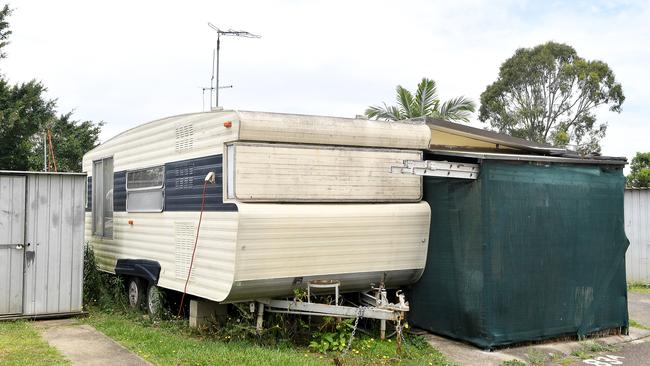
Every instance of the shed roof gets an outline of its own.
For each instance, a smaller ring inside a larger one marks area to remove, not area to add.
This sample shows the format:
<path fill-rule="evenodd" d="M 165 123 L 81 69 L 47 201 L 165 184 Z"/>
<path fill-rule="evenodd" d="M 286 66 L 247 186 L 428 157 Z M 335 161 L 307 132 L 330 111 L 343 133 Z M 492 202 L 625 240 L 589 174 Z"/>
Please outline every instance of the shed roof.
<path fill-rule="evenodd" d="M 86 176 L 86 173 L 80 172 L 53 172 L 31 171 L 18 171 L 4 170 L 0 170 L 0 175 L 54 175 L 77 176 Z"/>
<path fill-rule="evenodd" d="M 455 157 L 460 157 L 490 160 L 528 161 L 532 161 L 558 163 L 577 164 L 608 165 L 623 165 L 627 164 L 627 159 L 623 157 L 589 156 L 585 157 L 581 157 L 577 155 L 558 156 L 540 155 L 525 153 L 502 153 L 456 150 L 434 149 L 430 149 L 426 151 L 436 155 Z"/>
<path fill-rule="evenodd" d="M 551 145 L 534 142 L 500 133 L 468 126 L 463 124 L 427 117 L 412 119 L 416 121 L 420 121 L 426 123 L 432 131 L 432 135 L 429 152 L 441 155 L 458 156 L 483 159 L 504 160 L 535 161 L 593 164 L 605 164 L 626 165 L 628 160 L 624 157 L 615 157 L 595 155 L 582 156 L 576 152 L 568 149 L 555 147 Z"/>
<path fill-rule="evenodd" d="M 565 153 L 566 149 L 554 147 L 550 145 L 534 142 L 500 133 L 468 126 L 463 124 L 451 122 L 443 120 L 427 117 L 420 120 L 426 123 L 432 131 L 439 131 L 480 141 L 488 142 L 497 145 L 502 148 L 507 147 L 514 149 L 526 150 L 541 153 Z M 432 138 L 431 145 L 435 146 L 440 144 L 444 145 L 444 141 L 434 141 Z"/>

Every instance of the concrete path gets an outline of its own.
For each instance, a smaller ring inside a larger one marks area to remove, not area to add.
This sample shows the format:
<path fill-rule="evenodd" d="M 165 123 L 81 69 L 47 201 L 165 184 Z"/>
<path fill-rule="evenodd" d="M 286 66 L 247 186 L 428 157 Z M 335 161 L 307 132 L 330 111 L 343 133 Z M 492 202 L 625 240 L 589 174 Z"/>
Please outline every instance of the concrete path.
<path fill-rule="evenodd" d="M 73 365 L 104 366 L 114 365 L 129 366 L 151 366 L 151 364 L 125 348 L 89 325 L 81 324 L 74 319 L 65 319 L 61 320 L 50 320 L 33 322 L 35 327 L 49 344 L 59 350 Z"/>
<path fill-rule="evenodd" d="M 630 319 L 632 319 L 640 323 L 650 327 L 650 294 L 645 294 L 630 292 L 628 292 L 628 310 Z"/>
<path fill-rule="evenodd" d="M 612 336 L 589 340 L 582 342 L 573 341 L 548 343 L 537 345 L 508 348 L 492 352 L 484 351 L 470 345 L 430 334 L 423 334 L 431 345 L 437 348 L 451 361 L 461 366 L 472 365 L 499 366 L 505 361 L 512 360 L 518 360 L 527 364 L 542 365 L 620 365 L 641 366 L 650 365 L 650 330 L 631 327 L 629 336 Z M 650 327 L 650 294 L 628 293 L 628 305 L 629 317 L 641 324 Z M 568 357 L 573 352 L 584 350 L 592 342 L 604 345 L 607 351 L 591 354 L 587 360 Z"/>

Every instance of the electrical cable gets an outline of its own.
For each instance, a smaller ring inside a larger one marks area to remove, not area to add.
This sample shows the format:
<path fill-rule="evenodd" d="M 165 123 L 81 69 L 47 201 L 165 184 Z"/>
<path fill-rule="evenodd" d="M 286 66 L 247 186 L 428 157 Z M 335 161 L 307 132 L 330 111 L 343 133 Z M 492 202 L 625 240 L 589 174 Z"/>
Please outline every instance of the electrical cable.
<path fill-rule="evenodd" d="M 188 272 L 184 287 L 183 293 L 181 299 L 177 316 L 180 317 L 181 313 L 183 309 L 184 300 L 187 292 L 187 288 L 191 274 L 195 257 L 198 241 L 199 235 L 205 203 L 205 196 L 208 182 L 210 181 L 206 180 L 204 182 L 202 196 L 200 214 L 196 234 L 194 246 L 193 248 L 191 260 L 189 265 Z"/>

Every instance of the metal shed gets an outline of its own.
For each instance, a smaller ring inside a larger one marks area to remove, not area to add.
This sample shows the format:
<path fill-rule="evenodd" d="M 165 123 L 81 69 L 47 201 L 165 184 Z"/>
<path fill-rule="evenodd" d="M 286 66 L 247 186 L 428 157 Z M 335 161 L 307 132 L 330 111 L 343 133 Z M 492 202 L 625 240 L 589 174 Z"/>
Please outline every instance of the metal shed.
<path fill-rule="evenodd" d="M 632 282 L 637 282 L 645 284 L 650 284 L 650 189 L 631 189 L 629 188 L 625 190 L 624 202 L 625 214 L 625 231 L 630 241 L 630 245 L 626 254 L 627 270 L 627 281 Z"/>
<path fill-rule="evenodd" d="M 77 313 L 82 311 L 83 254 L 84 230 L 85 174 L 0 171 L 0 318 L 29 317 L 39 317 Z"/>

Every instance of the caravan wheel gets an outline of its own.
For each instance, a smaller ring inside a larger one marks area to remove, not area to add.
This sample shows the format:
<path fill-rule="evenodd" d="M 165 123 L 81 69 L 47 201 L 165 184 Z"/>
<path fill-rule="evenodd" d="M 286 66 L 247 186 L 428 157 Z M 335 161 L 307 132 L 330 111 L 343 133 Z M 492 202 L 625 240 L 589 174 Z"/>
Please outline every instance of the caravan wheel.
<path fill-rule="evenodd" d="M 143 281 L 139 278 L 133 277 L 129 279 L 128 292 L 128 298 L 130 307 L 134 309 L 141 309 L 143 305 L 144 301 L 145 286 L 143 285 Z"/>
<path fill-rule="evenodd" d="M 147 295 L 147 307 L 148 313 L 151 318 L 158 318 L 162 314 L 163 308 L 163 299 L 161 291 L 156 285 L 152 284 L 148 286 Z"/>

